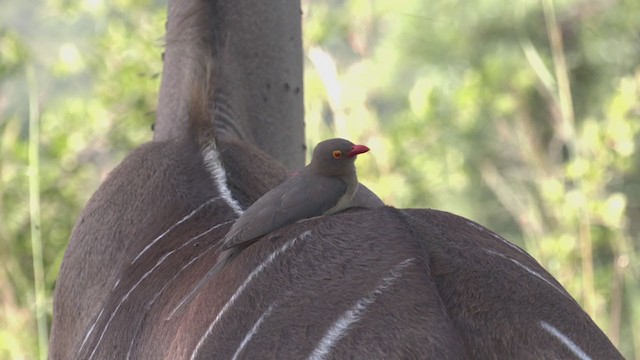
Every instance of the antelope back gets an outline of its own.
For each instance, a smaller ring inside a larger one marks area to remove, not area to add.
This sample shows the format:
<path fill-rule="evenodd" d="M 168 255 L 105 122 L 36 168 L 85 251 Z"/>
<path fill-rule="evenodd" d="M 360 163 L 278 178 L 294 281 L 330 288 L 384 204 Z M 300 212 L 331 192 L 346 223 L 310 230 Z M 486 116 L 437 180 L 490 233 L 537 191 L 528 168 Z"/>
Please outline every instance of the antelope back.
<path fill-rule="evenodd" d="M 151 359 L 276 358 L 469 359 L 622 358 L 612 344 L 555 279 L 526 253 L 483 227 L 456 215 L 430 210 L 354 209 L 340 214 L 303 221 L 274 231 L 247 249 L 204 288 L 184 310 L 169 318 L 174 308 L 216 261 L 219 243 L 240 210 L 282 179 L 283 170 L 256 150 L 238 143 L 221 143 L 219 151 L 202 151 L 187 141 L 148 144 L 135 152 L 118 167 L 93 197 L 75 228 L 57 286 L 51 346 L 51 359 L 84 359 L 147 358 Z"/>
<path fill-rule="evenodd" d="M 425 256 L 430 259 L 429 273 L 437 288 L 438 294 L 470 359 L 622 359 L 621 355 L 605 335 L 556 279 L 552 276 L 534 259 L 521 249 L 489 230 L 469 220 L 449 213 L 433 210 L 412 209 L 402 211 L 407 227 L 413 230 Z"/>

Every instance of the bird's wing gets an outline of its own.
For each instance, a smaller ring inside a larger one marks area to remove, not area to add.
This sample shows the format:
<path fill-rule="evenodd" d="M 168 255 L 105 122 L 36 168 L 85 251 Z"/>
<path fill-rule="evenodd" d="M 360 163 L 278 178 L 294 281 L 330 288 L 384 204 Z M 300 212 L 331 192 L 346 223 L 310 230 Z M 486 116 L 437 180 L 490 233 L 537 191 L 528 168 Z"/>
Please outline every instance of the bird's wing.
<path fill-rule="evenodd" d="M 364 185 L 363 184 L 359 184 L 358 188 L 351 202 L 350 207 L 359 207 L 371 209 L 377 208 L 385 206 L 384 202 L 373 192 Z"/>
<path fill-rule="evenodd" d="M 313 176 L 305 173 L 291 178 L 268 192 L 260 198 L 243 213 L 234 224 L 225 237 L 222 249 L 227 249 L 245 244 L 257 238 L 281 227 L 299 220 L 320 215 L 335 205 L 347 189 L 347 184 L 339 179 L 327 177 Z"/>

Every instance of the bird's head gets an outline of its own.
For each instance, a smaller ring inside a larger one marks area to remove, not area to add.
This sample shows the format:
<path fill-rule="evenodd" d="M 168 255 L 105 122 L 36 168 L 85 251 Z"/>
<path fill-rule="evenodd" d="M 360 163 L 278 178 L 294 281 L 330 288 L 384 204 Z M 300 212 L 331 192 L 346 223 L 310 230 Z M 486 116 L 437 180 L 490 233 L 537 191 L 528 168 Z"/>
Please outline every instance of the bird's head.
<path fill-rule="evenodd" d="M 356 145 L 349 141 L 344 139 L 337 138 L 323 141 L 318 144 L 314 149 L 310 165 L 312 171 L 325 176 L 335 176 L 348 175 L 355 172 L 354 162 L 358 155 L 366 152 L 371 149 L 363 145 Z"/>

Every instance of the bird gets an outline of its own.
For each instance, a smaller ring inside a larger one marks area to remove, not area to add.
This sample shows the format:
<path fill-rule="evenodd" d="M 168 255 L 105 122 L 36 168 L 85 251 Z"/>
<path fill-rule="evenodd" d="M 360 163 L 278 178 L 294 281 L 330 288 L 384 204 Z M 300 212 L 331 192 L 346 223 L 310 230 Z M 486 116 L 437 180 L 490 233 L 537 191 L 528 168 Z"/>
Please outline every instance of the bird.
<path fill-rule="evenodd" d="M 244 211 L 231 227 L 222 241 L 221 252 L 215 264 L 173 311 L 169 318 L 180 308 L 191 300 L 208 280 L 221 271 L 225 265 L 235 258 L 245 249 L 263 236 L 282 227 L 298 221 L 322 215 L 331 215 L 354 206 L 374 207 L 385 206 L 378 197 L 364 186 L 360 187 L 356 174 L 355 163 L 357 156 L 370 150 L 367 146 L 354 144 L 346 139 L 335 138 L 319 142 L 314 149 L 310 163 L 301 170 L 296 172 L 282 183 L 267 192 Z"/>

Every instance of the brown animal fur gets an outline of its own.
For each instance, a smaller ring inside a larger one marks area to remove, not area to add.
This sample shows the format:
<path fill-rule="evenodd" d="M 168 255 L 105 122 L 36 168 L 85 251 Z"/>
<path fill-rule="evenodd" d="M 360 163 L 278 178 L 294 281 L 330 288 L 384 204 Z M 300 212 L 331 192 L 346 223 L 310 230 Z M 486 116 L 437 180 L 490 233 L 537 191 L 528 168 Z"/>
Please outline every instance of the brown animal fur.
<path fill-rule="evenodd" d="M 335 320 L 370 292 L 393 267 L 406 259 L 413 259 L 394 284 L 382 292 L 331 351 L 331 358 L 351 357 L 375 358 L 504 359 L 572 358 L 569 350 L 537 325 L 540 320 L 551 322 L 594 358 L 621 358 L 606 337 L 570 297 L 516 266 L 508 258 L 516 259 L 561 289 L 563 288 L 530 257 L 499 239 L 488 230 L 454 215 L 431 210 L 352 210 L 337 215 L 309 220 L 280 229 L 250 247 L 195 298 L 184 313 L 166 322 L 166 316 L 214 262 L 218 254 L 217 244 L 229 227 L 225 224 L 198 238 L 215 225 L 233 220 L 236 216 L 224 202 L 214 202 L 170 232 L 147 251 L 138 261 L 131 263 L 144 246 L 204 201 L 218 195 L 194 144 L 183 142 L 147 144 L 132 154 L 107 179 L 85 209 L 74 232 L 57 286 L 51 359 L 125 358 L 130 351 L 131 358 L 188 358 L 214 318 L 251 271 L 279 246 L 308 230 L 312 233 L 267 267 L 223 317 L 203 343 L 198 358 L 230 358 L 248 331 L 270 305 L 277 304 L 242 352 L 242 358 L 300 358 L 309 355 Z M 269 169 L 268 157 L 261 158 L 262 166 L 250 166 L 253 151 L 236 144 L 220 145 L 229 174 L 242 174 L 244 179 L 261 180 L 260 170 Z M 255 185 L 246 180 L 235 183 L 234 196 L 245 186 L 268 189 L 270 184 Z M 249 202 L 260 195 L 252 190 L 243 196 Z M 95 321 L 95 325 L 82 350 L 79 346 Z M 486 249 L 509 257 L 492 256 Z M 235 164 L 244 164 L 234 171 Z"/>

